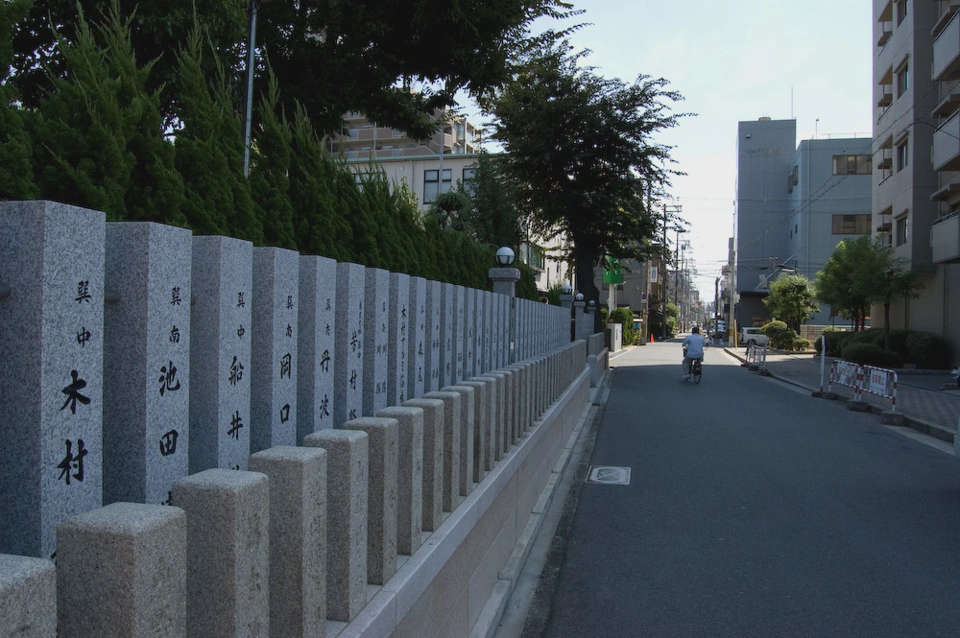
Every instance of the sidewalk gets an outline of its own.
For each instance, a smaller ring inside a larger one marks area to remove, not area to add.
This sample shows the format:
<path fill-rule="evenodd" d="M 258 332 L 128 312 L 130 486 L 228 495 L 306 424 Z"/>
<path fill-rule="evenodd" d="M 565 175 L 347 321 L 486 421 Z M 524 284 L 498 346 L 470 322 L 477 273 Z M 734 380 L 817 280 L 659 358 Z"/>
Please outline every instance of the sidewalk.
<path fill-rule="evenodd" d="M 904 425 L 952 443 L 960 415 L 960 390 L 948 371 L 922 371 L 900 370 L 899 375 L 896 411 L 905 417 Z M 809 354 L 783 354 L 768 352 L 766 360 L 766 369 L 773 377 L 812 391 L 820 390 L 820 358 Z M 872 412 L 891 410 L 891 400 L 864 392 L 861 399 L 870 405 Z M 854 394 L 852 388 L 834 384 L 832 390 L 843 400 L 851 400 Z M 745 355 L 745 349 L 728 347 L 724 351 L 743 362 Z M 827 357 L 822 390 L 826 391 L 829 384 L 829 374 L 832 358 Z M 941 386 L 952 389 L 941 390 Z"/>

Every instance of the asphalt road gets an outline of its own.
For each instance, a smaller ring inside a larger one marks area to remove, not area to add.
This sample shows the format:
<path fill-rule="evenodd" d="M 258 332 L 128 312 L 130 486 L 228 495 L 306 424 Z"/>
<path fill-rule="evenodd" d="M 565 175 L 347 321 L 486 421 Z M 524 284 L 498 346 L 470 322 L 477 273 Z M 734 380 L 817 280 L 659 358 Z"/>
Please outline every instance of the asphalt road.
<path fill-rule="evenodd" d="M 589 456 L 582 465 L 630 467 L 629 486 L 580 483 L 567 500 L 568 514 L 555 539 L 539 598 L 523 632 L 525 637 L 565 638 L 628 637 L 931 637 L 960 635 L 960 463 L 953 456 L 881 426 L 875 415 L 855 413 L 746 371 L 718 349 L 707 349 L 701 385 L 681 381 L 679 343 L 643 346 L 616 358 L 612 387 Z"/>

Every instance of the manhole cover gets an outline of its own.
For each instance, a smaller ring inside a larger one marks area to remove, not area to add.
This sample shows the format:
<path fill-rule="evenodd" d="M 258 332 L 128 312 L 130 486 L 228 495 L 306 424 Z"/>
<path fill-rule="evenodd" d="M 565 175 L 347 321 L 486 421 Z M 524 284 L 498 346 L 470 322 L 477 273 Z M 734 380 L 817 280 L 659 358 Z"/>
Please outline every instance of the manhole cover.
<path fill-rule="evenodd" d="M 605 466 L 592 466 L 589 471 L 585 483 L 592 483 L 610 485 L 629 485 L 631 477 L 631 468 L 627 467 Z"/>

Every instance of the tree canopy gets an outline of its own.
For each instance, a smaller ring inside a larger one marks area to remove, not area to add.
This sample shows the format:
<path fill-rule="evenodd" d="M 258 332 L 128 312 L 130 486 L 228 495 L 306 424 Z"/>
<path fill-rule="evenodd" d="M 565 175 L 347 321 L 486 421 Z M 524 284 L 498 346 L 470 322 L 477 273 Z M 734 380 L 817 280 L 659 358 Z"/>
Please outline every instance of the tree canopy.
<path fill-rule="evenodd" d="M 361 111 L 377 122 L 426 138 L 436 127 L 429 117 L 436 108 L 453 106 L 458 90 L 479 97 L 505 81 L 512 63 L 530 43 L 552 41 L 571 30 L 556 32 L 549 30 L 533 39 L 528 30 L 533 21 L 542 17 L 560 19 L 582 14 L 563 0 L 491 0 L 467 3 L 416 0 L 332 2 L 328 0 L 166 0 L 162 2 L 114 0 L 121 18 L 130 21 L 135 56 L 142 61 L 156 61 L 146 91 L 162 93 L 162 112 L 172 121 L 179 67 L 175 52 L 184 48 L 196 26 L 216 54 L 205 58 L 205 74 L 212 76 L 217 62 L 223 65 L 230 77 L 233 102 L 242 105 L 250 4 L 257 2 L 258 85 L 267 78 L 267 59 L 278 77 L 279 104 L 291 115 L 300 103 L 320 133 L 340 131 L 344 112 Z M 71 42 L 77 36 L 80 11 L 95 25 L 104 19 L 104 3 L 99 0 L 33 0 L 28 12 L 17 20 L 12 39 L 13 80 L 28 108 L 36 105 L 67 68 L 57 43 L 59 37 Z"/>
<path fill-rule="evenodd" d="M 822 302 L 830 304 L 835 314 L 848 314 L 853 318 L 855 329 L 862 329 L 871 304 L 882 304 L 884 311 L 885 347 L 889 346 L 889 312 L 891 303 L 899 298 L 916 297 L 921 286 L 917 281 L 917 272 L 906 267 L 906 261 L 896 257 L 892 248 L 883 245 L 879 239 L 863 236 L 853 240 L 840 242 L 818 275 L 816 281 L 817 298 Z"/>
<path fill-rule="evenodd" d="M 480 104 L 494 116 L 492 138 L 500 141 L 506 151 L 501 168 L 516 196 L 515 204 L 533 232 L 548 239 L 562 233 L 572 241 L 572 254 L 567 257 L 576 265 L 578 288 L 589 299 L 599 300 L 599 293 L 593 282 L 593 269 L 604 255 L 645 259 L 652 250 L 658 222 L 646 199 L 653 185 L 669 184 L 670 147 L 654 142 L 654 134 L 677 125 L 682 114 L 671 113 L 670 104 L 683 98 L 676 92 L 667 90 L 667 81 L 642 75 L 632 84 L 595 75 L 593 68 L 580 65 L 586 53 L 575 54 L 567 41 L 534 47 L 501 90 Z"/>
<path fill-rule="evenodd" d="M 804 276 L 797 273 L 785 276 L 780 276 L 770 284 L 769 294 L 763 301 L 766 306 L 776 318 L 781 320 L 796 332 L 800 332 L 800 325 L 814 313 L 818 311 L 819 307 L 814 298 L 814 289 L 810 281 Z"/>

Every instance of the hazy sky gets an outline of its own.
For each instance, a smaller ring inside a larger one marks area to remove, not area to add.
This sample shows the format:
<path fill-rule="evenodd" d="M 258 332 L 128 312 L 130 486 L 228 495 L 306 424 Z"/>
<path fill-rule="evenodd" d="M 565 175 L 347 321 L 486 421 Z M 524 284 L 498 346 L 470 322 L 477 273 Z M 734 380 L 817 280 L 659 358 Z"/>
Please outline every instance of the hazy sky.
<path fill-rule="evenodd" d="M 871 136 L 872 132 L 872 94 L 873 24 L 871 0 L 737 0 L 728 3 L 717 0 L 573 0 L 575 7 L 587 11 L 577 21 L 591 23 L 570 38 L 574 48 L 593 51 L 585 63 L 596 67 L 595 74 L 631 82 L 640 74 L 664 78 L 686 98 L 675 105 L 676 112 L 691 112 L 699 115 L 682 119 L 679 126 L 657 139 L 674 147 L 672 154 L 684 176 L 674 178 L 670 193 L 693 228 L 685 237 L 690 240 L 702 298 L 713 298 L 713 283 L 727 257 L 727 239 L 732 236 L 736 177 L 736 135 L 738 122 L 768 116 L 774 119 L 797 119 L 798 141 L 815 137 Z"/>

